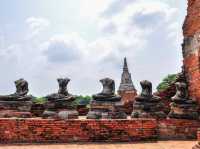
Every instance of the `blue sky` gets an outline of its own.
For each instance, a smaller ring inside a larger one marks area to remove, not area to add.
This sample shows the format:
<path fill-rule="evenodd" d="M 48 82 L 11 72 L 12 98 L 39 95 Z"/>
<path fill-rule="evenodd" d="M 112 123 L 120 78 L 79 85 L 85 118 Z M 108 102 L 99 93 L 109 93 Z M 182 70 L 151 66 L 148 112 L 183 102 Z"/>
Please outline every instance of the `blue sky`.
<path fill-rule="evenodd" d="M 3 0 L 0 6 L 0 66 L 1 70 L 0 85 L 0 94 L 8 94 L 14 92 L 15 88 L 13 82 L 19 78 L 24 78 L 29 81 L 31 94 L 41 96 L 57 91 L 57 85 L 56 78 L 61 77 L 70 77 L 69 91 L 75 94 L 92 94 L 100 91 L 101 86 L 98 80 L 104 77 L 109 77 L 114 78 L 118 89 L 122 68 L 123 57 L 127 56 L 130 71 L 132 74 L 133 81 L 137 89 L 140 90 L 139 81 L 146 79 L 152 81 L 155 88 L 160 81 L 169 73 L 176 73 L 181 70 L 182 60 L 181 46 L 182 40 L 182 26 L 186 12 L 186 0 L 104 0 L 41 0 Z"/>

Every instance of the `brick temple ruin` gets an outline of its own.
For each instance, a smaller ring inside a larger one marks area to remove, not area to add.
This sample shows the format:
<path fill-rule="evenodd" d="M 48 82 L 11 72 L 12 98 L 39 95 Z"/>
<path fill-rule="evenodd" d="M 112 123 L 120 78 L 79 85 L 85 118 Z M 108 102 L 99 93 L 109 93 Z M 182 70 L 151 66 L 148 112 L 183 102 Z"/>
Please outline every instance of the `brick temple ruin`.
<path fill-rule="evenodd" d="M 0 96 L 0 143 L 58 143 L 81 142 L 126 142 L 150 140 L 197 139 L 200 141 L 200 121 L 199 117 L 200 91 L 200 6 L 200 0 L 188 0 L 188 13 L 183 26 L 184 41 L 182 48 L 184 60 L 183 61 L 183 72 L 179 74 L 177 80 L 165 92 L 152 94 L 152 84 L 148 80 L 140 81 L 142 92 L 137 94 L 128 67 L 126 57 L 124 61 L 123 71 L 120 86 L 118 90 L 118 96 L 115 92 L 115 81 L 109 78 L 100 79 L 103 89 L 101 92 L 93 95 L 89 111 L 86 118 L 80 118 L 80 113 L 74 108 L 72 103 L 76 97 L 68 92 L 67 85 L 71 79 L 63 78 L 58 79 L 59 88 L 58 92 L 45 96 L 48 100 L 44 107 L 42 114 L 36 117 L 31 111 L 31 106 L 34 106 L 30 99 L 34 98 L 28 94 L 28 81 L 21 79 L 15 82 L 16 88 L 16 92 L 10 95 Z M 196 149 L 200 146 L 200 144 L 193 147 Z"/>
<path fill-rule="evenodd" d="M 200 20 L 199 16 L 200 6 L 200 1 L 198 0 L 189 0 L 188 3 L 188 11 L 183 27 L 184 42 L 183 43 L 183 55 L 184 59 L 183 64 L 184 62 L 185 75 L 186 75 L 189 87 L 189 96 L 196 100 L 200 103 Z"/>

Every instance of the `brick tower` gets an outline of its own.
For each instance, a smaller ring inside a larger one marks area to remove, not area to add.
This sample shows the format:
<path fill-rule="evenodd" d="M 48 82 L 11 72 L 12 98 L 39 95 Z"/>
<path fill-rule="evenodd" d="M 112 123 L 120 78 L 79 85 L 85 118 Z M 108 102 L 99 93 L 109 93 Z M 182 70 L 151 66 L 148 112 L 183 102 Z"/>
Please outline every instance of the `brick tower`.
<path fill-rule="evenodd" d="M 189 93 L 190 97 L 198 101 L 199 104 L 200 102 L 200 0 L 188 0 L 188 5 L 187 14 L 183 27 L 184 40 L 182 48 L 183 50 L 183 55 L 184 61 L 183 59 L 185 73 L 187 80 L 189 89 Z"/>
<path fill-rule="evenodd" d="M 137 95 L 137 92 L 133 84 L 132 78 L 131 77 L 131 73 L 130 75 L 127 63 L 127 59 L 125 58 L 124 57 L 124 61 L 123 72 L 121 78 L 121 82 L 118 90 L 118 94 L 122 97 L 122 100 L 124 104 L 126 109 L 126 113 L 129 114 L 133 111 L 132 110 L 133 106 L 132 105 L 136 95 Z"/>

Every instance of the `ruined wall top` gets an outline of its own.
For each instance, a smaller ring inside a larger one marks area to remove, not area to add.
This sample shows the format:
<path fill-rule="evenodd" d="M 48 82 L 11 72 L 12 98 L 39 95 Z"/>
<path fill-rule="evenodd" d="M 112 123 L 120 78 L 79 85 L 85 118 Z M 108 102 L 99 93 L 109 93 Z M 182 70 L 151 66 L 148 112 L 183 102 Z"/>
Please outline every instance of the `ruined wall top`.
<path fill-rule="evenodd" d="M 187 37 L 195 35 L 198 32 L 200 32 L 200 0 L 188 0 L 187 16 L 186 17 L 183 27 L 183 31 L 184 37 Z"/>

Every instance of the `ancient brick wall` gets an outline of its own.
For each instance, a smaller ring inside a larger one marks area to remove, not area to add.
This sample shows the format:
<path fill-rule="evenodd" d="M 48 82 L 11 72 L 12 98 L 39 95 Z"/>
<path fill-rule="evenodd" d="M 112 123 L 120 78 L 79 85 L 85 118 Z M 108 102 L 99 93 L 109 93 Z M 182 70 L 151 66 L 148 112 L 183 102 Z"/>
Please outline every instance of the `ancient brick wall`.
<path fill-rule="evenodd" d="M 0 119 L 0 143 L 30 143 L 35 142 L 44 143 L 51 142 L 55 143 L 60 142 L 64 143 L 69 142 L 99 142 L 103 141 L 110 142 L 121 142 L 128 141 L 145 140 L 154 139 L 156 136 L 156 129 L 157 125 L 155 120 L 95 120 L 78 120 L 58 121 L 54 120 L 34 119 Z"/>
<path fill-rule="evenodd" d="M 197 137 L 196 132 L 197 134 L 197 131 L 200 126 L 200 121 L 191 120 L 175 119 L 164 119 L 166 120 L 162 120 L 158 121 L 158 135 L 159 139 L 169 140 L 178 139 L 182 140 L 187 139 L 196 139 Z"/>
<path fill-rule="evenodd" d="M 42 119 L 0 119 L 0 143 L 57 143 L 80 142 L 130 142 L 143 140 L 160 139 L 192 139 L 196 138 L 197 130 L 200 125 L 200 121 L 180 120 L 173 120 L 175 119 L 167 120 L 162 120 L 144 119 L 122 120 L 72 120 L 62 121 Z"/>
<path fill-rule="evenodd" d="M 187 15 L 183 26 L 183 30 L 184 36 L 192 36 L 196 33 L 200 31 L 200 19 L 199 21 L 200 13 L 199 14 L 200 6 L 200 0 L 188 0 L 188 2 Z"/>
<path fill-rule="evenodd" d="M 122 102 L 124 103 L 124 110 L 126 113 L 126 114 L 130 115 L 132 113 L 133 109 L 133 103 L 135 99 L 136 95 L 137 97 L 137 92 L 133 90 L 131 91 L 124 91 L 119 93 L 119 94 L 122 98 Z"/>
<path fill-rule="evenodd" d="M 197 100 L 200 104 L 200 37 L 200 0 L 188 0 L 188 13 L 185 20 L 183 27 L 184 39 L 183 48 L 184 66 L 188 83 L 189 87 L 189 94 L 192 98 Z"/>

